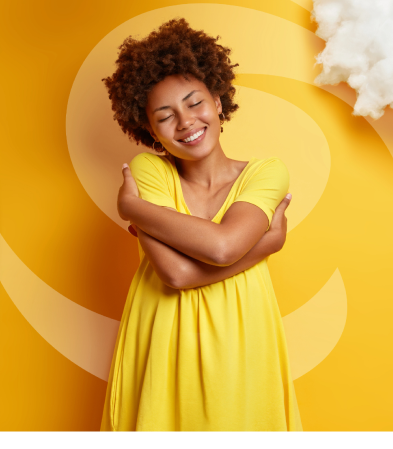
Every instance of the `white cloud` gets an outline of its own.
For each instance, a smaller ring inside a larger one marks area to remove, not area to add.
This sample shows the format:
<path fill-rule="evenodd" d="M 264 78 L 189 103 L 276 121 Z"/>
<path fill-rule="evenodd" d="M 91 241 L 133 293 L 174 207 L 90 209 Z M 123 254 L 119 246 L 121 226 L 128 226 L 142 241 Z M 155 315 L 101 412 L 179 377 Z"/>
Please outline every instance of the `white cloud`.
<path fill-rule="evenodd" d="M 323 51 L 316 56 L 317 64 L 322 64 L 322 71 L 315 80 L 317 85 L 330 84 L 336 84 L 342 81 L 346 82 L 357 91 L 357 99 L 353 114 L 364 116 L 369 115 L 376 120 L 384 114 L 384 108 L 388 105 L 393 108 L 393 0 L 314 0 L 314 8 L 311 13 L 313 19 L 319 24 L 316 34 L 327 42 Z"/>

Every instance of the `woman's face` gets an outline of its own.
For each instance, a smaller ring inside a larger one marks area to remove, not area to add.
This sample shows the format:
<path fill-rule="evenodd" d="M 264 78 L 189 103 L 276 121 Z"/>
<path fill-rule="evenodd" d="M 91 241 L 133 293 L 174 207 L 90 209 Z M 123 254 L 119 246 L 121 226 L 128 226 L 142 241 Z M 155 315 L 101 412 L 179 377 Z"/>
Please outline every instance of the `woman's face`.
<path fill-rule="evenodd" d="M 221 130 L 219 115 L 222 111 L 220 97 L 213 98 L 205 84 L 190 75 L 188 81 L 181 75 L 170 75 L 153 87 L 148 96 L 148 102 L 146 110 L 150 125 L 149 130 L 155 140 L 159 140 L 167 151 L 177 158 L 189 160 L 198 160 L 204 158 L 219 146 L 219 138 Z M 189 140 L 190 136 L 195 140 Z"/>

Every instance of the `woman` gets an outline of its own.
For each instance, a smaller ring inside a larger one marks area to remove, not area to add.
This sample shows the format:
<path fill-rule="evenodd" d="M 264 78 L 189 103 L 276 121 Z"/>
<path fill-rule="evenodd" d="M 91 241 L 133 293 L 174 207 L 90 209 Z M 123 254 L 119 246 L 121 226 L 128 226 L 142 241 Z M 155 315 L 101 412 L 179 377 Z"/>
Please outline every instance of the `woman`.
<path fill-rule="evenodd" d="M 119 125 L 136 141 L 160 153 L 141 152 L 123 170 L 124 182 L 119 192 L 118 209 L 120 217 L 131 222 L 138 237 L 140 264 L 131 284 L 120 325 L 110 372 L 101 426 L 101 430 L 175 431 L 271 431 L 302 430 L 290 369 L 283 325 L 266 262 L 269 255 L 282 249 L 286 235 L 286 219 L 284 212 L 289 202 L 285 197 L 290 182 L 286 165 L 276 157 L 239 161 L 226 158 L 219 141 L 223 123 L 239 108 L 233 101 L 235 90 L 231 83 L 235 76 L 228 55 L 231 50 L 216 44 L 217 39 L 192 29 L 184 19 L 173 19 L 141 41 L 128 37 L 120 47 L 117 71 L 105 81 Z"/>

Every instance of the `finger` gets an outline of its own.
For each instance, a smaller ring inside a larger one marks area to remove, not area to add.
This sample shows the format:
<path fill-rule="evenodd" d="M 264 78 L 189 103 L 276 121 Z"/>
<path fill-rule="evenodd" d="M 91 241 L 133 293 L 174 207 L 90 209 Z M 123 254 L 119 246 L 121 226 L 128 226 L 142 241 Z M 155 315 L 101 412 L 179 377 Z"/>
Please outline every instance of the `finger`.
<path fill-rule="evenodd" d="M 281 214 L 279 213 L 284 213 L 286 209 L 290 203 L 291 199 L 284 197 L 283 199 L 276 208 L 275 211 L 275 213 Z"/>
<path fill-rule="evenodd" d="M 130 177 L 130 176 L 132 177 L 131 171 L 129 165 L 126 163 L 124 163 L 122 167 L 122 171 L 124 178 Z"/>
<path fill-rule="evenodd" d="M 281 206 L 283 209 L 284 210 L 287 208 L 291 201 L 292 197 L 293 196 L 289 193 L 288 193 L 281 202 L 279 206 Z"/>

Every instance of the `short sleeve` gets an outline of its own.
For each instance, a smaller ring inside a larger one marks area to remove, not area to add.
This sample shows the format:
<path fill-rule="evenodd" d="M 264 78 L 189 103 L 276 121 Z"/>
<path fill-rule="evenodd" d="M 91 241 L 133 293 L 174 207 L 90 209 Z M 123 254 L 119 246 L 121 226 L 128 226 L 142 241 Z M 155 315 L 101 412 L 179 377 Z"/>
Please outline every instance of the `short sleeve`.
<path fill-rule="evenodd" d="M 244 201 L 255 205 L 262 209 L 266 214 L 268 218 L 268 230 L 270 227 L 271 221 L 276 208 L 288 192 L 290 179 L 288 169 L 282 160 L 278 158 L 271 158 L 261 161 L 261 163 L 255 170 L 251 172 L 250 176 L 244 184 L 239 194 L 233 202 Z"/>
<path fill-rule="evenodd" d="M 129 164 L 131 173 L 135 180 L 139 191 L 140 198 L 160 206 L 172 207 L 172 208 L 176 209 L 176 205 L 174 199 L 170 193 L 168 179 L 168 174 L 164 164 L 166 163 L 159 159 L 162 157 L 150 153 L 144 152 L 135 156 Z"/>

